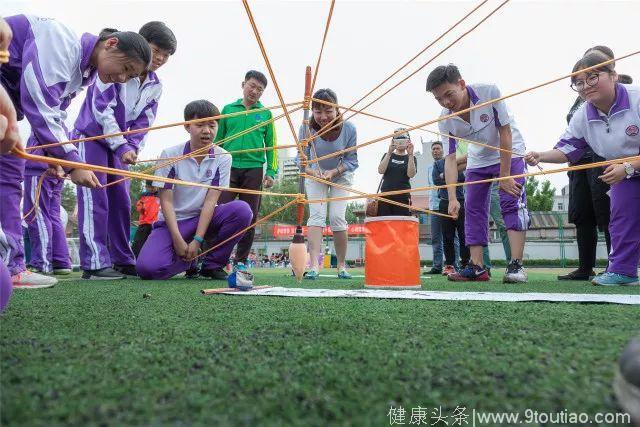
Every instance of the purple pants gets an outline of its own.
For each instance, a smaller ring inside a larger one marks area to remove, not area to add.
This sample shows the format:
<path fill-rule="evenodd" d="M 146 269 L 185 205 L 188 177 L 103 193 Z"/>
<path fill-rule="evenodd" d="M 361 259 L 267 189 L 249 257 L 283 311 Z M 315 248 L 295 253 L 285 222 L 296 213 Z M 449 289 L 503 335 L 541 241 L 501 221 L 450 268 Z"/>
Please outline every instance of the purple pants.
<path fill-rule="evenodd" d="M 12 286 L 11 277 L 7 268 L 1 261 L 0 264 L 0 311 L 3 311 L 8 303 L 12 293 Z"/>
<path fill-rule="evenodd" d="M 609 228 L 611 239 L 611 252 L 609 256 L 609 265 L 607 271 L 633 277 L 638 277 L 638 265 L 640 261 L 640 178 L 624 179 L 620 182 L 611 186 L 610 194 L 611 202 L 611 214 Z"/>
<path fill-rule="evenodd" d="M 39 199 L 39 209 L 31 213 L 25 220 L 28 226 L 28 230 L 31 247 L 31 257 L 28 265 L 46 273 L 50 273 L 56 268 L 72 268 L 65 233 L 60 215 L 61 201 L 61 196 L 64 180 L 47 177 L 43 181 L 42 188 Z M 26 175 L 25 178 L 23 211 L 25 215 L 31 210 L 35 202 L 36 190 L 39 177 Z"/>
<path fill-rule="evenodd" d="M 175 253 L 170 233 L 164 221 L 156 221 L 153 226 L 153 230 L 144 245 L 138 257 L 136 268 L 139 276 L 144 279 L 167 279 L 188 269 L 192 264 L 179 258 Z M 245 201 L 236 200 L 225 204 L 216 206 L 213 218 L 206 233 L 207 237 L 215 236 L 213 244 L 225 240 L 249 225 L 253 216 L 251 209 Z M 234 246 L 242 236 L 238 236 L 203 256 L 203 269 L 213 269 L 224 266 L 228 263 L 230 255 Z M 187 243 L 191 242 L 197 228 L 199 216 L 178 221 L 178 228 L 183 238 Z"/>
<path fill-rule="evenodd" d="M 0 158 L 0 257 L 2 261 L 8 268 L 10 275 L 15 275 L 25 270 L 23 236 L 20 204 L 22 197 L 22 183 L 25 165 L 24 160 L 18 158 L 12 155 L 2 155 Z"/>
<path fill-rule="evenodd" d="M 487 246 L 489 226 L 488 221 L 490 209 L 490 200 L 491 182 L 465 186 L 465 237 L 467 246 Z M 501 210 L 507 230 L 523 231 L 527 230 L 530 220 L 526 202 L 526 195 L 524 189 L 524 177 L 514 180 L 523 186 L 521 197 L 514 197 L 500 190 L 499 193 Z M 496 164 L 487 167 L 471 169 L 467 169 L 465 182 L 470 182 L 499 177 L 500 173 L 500 165 Z M 523 158 L 513 158 L 511 162 L 511 175 L 525 173 L 525 164 Z"/>
<path fill-rule="evenodd" d="M 104 188 L 92 189 L 78 186 L 78 227 L 80 238 L 80 265 L 83 270 L 96 270 L 115 265 L 135 265 L 135 258 L 129 243 L 130 239 L 130 216 L 131 204 L 129 194 L 129 180 Z M 79 145 L 79 152 L 85 163 L 121 169 L 127 169 L 126 165 L 122 164 L 112 151 L 100 142 L 95 141 Z M 118 180 L 121 176 L 111 175 L 95 172 L 96 176 L 102 185 Z"/>

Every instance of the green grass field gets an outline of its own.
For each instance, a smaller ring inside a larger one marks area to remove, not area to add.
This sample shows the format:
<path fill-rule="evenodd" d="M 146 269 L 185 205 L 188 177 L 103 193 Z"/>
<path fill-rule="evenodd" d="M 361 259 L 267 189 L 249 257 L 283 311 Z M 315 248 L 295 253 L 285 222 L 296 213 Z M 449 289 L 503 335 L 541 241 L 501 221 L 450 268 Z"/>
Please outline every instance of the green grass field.
<path fill-rule="evenodd" d="M 8 425 L 305 425 L 389 425 L 389 409 L 404 407 L 408 426 L 412 408 L 428 408 L 427 425 L 433 409 L 441 408 L 443 416 L 451 416 L 457 406 L 476 411 L 524 412 L 527 408 L 541 412 L 618 412 L 611 386 L 616 359 L 628 340 L 638 332 L 640 313 L 639 307 L 601 304 L 474 302 L 399 300 L 202 296 L 200 289 L 222 286 L 222 282 L 199 280 L 84 282 L 72 277 L 47 290 L 23 290 L 16 292 L 1 319 L 1 424 Z M 554 280 L 557 270 L 539 270 L 526 285 L 503 285 L 496 276 L 490 284 L 452 284 L 441 277 L 423 278 L 423 289 L 592 293 L 640 293 L 638 287 L 606 289 L 579 282 L 560 283 Z M 283 270 L 256 270 L 256 284 L 314 288 L 362 288 L 363 278 L 345 281 L 327 278 L 299 285 Z"/>

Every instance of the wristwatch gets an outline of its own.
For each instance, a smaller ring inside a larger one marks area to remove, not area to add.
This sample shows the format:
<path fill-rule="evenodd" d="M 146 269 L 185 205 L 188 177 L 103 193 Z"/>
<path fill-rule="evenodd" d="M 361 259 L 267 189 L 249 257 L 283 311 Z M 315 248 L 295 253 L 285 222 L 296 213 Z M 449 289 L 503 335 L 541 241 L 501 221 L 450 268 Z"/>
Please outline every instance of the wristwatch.
<path fill-rule="evenodd" d="M 635 172 L 636 172 L 634 168 L 630 163 L 626 162 L 623 163 L 624 170 L 626 174 L 626 178 L 629 179 L 633 176 L 634 176 Z"/>

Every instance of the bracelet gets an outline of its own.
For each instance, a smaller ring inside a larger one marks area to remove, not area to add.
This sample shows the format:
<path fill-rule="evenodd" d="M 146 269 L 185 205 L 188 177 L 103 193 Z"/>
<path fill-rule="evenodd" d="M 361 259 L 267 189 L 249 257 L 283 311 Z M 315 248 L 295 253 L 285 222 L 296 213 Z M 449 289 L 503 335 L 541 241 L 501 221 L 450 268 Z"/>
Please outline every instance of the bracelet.
<path fill-rule="evenodd" d="M 194 235 L 193 240 L 194 240 L 200 243 L 201 245 L 204 244 L 204 239 L 201 237 L 197 235 Z"/>

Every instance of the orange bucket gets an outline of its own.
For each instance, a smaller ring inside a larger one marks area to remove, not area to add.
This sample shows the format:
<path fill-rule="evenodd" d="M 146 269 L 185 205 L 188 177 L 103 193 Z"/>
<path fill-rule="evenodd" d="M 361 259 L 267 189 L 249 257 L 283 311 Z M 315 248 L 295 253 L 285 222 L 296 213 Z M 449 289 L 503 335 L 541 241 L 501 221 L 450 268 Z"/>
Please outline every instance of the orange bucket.
<path fill-rule="evenodd" d="M 365 234 L 366 238 L 365 251 L 365 288 L 406 289 L 420 289 L 420 258 L 418 246 L 419 234 L 419 223 L 417 218 L 409 216 L 382 216 L 365 218 Z"/>

